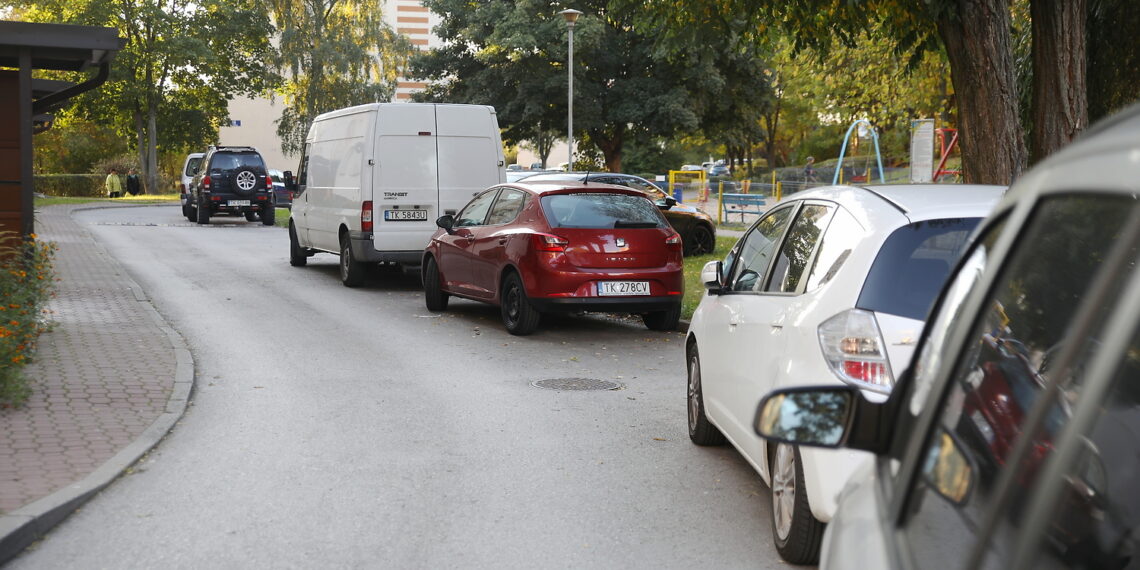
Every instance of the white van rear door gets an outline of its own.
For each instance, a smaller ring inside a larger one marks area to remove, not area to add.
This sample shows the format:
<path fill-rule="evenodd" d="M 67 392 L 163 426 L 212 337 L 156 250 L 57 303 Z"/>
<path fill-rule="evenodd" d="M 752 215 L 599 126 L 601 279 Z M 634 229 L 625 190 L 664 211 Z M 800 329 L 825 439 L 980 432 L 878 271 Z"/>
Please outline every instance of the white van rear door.
<path fill-rule="evenodd" d="M 438 201 L 435 104 L 391 104 L 380 106 L 377 124 L 373 195 L 374 248 L 379 251 L 400 251 L 423 250 L 435 229 L 434 221 L 441 213 L 436 210 Z"/>
<path fill-rule="evenodd" d="M 493 109 L 484 106 L 464 105 L 437 105 L 439 172 L 439 202 L 442 213 L 459 210 L 475 196 L 487 188 L 505 181 L 504 160 L 496 116 Z"/>

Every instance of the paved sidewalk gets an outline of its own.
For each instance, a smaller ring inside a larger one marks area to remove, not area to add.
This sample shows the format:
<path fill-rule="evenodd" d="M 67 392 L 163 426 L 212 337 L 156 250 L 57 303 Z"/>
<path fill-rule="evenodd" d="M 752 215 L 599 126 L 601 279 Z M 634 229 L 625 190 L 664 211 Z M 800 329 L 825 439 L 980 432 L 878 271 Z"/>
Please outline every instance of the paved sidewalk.
<path fill-rule="evenodd" d="M 51 303 L 53 328 L 40 337 L 33 362 L 24 370 L 33 383 L 33 395 L 23 408 L 0 410 L 0 565 L 13 557 L 106 486 L 162 439 L 185 411 L 193 382 L 193 360 L 181 336 L 166 324 L 134 279 L 70 216 L 75 210 L 106 205 L 65 205 L 40 208 L 35 215 L 38 238 L 58 244 L 53 264 L 58 280 Z"/>

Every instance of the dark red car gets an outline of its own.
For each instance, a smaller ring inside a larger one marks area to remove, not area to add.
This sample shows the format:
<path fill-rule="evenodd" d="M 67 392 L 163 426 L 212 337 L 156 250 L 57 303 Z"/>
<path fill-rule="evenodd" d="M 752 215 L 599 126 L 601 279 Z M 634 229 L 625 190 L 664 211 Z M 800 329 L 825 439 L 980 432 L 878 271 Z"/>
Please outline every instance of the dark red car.
<path fill-rule="evenodd" d="M 500 305 L 504 324 L 511 334 L 526 335 L 534 331 L 543 312 L 601 311 L 641 314 L 646 327 L 653 330 L 674 330 L 679 320 L 683 292 L 682 239 L 643 192 L 619 186 L 568 181 L 503 184 L 480 193 L 457 214 L 441 216 L 437 221 L 438 229 L 425 250 L 422 271 L 427 309 L 434 311 L 446 310 L 450 295 Z"/>

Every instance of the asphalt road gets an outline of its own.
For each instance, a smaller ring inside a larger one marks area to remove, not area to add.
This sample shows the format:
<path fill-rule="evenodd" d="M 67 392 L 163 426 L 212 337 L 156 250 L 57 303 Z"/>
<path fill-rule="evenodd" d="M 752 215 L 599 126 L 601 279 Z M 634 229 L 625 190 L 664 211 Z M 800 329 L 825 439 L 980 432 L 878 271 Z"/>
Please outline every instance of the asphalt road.
<path fill-rule="evenodd" d="M 287 231 L 219 216 L 206 228 L 185 221 L 176 205 L 87 211 L 77 217 L 120 260 L 194 352 L 197 385 L 193 404 L 179 425 L 145 460 L 50 534 L 41 544 L 11 563 L 10 568 L 394 567 L 399 568 L 784 568 L 772 545 L 767 488 L 732 448 L 697 448 L 686 435 L 683 334 L 648 332 L 639 321 L 593 316 L 546 319 L 533 337 L 513 338 L 502 327 L 496 308 L 453 299 L 446 314 L 426 312 L 418 279 L 378 270 L 362 289 L 341 286 L 335 256 L 318 254 L 305 269 L 289 267 Z M 558 391 L 534 387 L 532 381 L 583 377 L 620 383 L 618 390 Z"/>

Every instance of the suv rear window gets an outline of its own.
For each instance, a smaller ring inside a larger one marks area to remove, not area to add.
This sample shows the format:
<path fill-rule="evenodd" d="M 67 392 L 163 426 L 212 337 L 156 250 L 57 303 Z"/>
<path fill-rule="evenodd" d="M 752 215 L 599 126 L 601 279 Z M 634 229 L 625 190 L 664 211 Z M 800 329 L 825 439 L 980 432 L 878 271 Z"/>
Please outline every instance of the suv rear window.
<path fill-rule="evenodd" d="M 258 153 L 251 152 L 233 153 L 223 153 L 219 152 L 212 157 L 210 167 L 212 171 L 229 171 L 241 169 L 249 169 L 262 174 L 265 173 L 265 167 L 261 157 Z"/>
<path fill-rule="evenodd" d="M 540 201 L 551 227 L 578 228 L 664 228 L 669 226 L 656 206 L 645 197 L 622 194 L 594 193 L 583 193 L 579 194 L 561 194 L 544 196 Z"/>
<path fill-rule="evenodd" d="M 856 307 L 919 320 L 925 319 L 930 308 L 968 242 L 970 235 L 981 218 L 952 218 L 916 222 L 897 229 L 887 238 L 879 252 L 865 282 Z"/>

